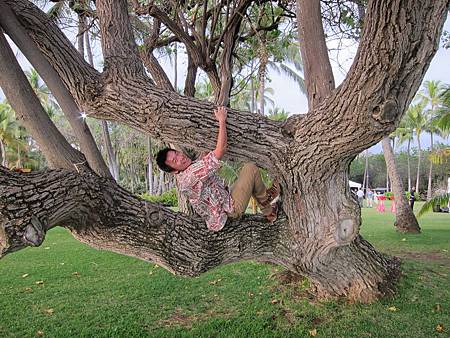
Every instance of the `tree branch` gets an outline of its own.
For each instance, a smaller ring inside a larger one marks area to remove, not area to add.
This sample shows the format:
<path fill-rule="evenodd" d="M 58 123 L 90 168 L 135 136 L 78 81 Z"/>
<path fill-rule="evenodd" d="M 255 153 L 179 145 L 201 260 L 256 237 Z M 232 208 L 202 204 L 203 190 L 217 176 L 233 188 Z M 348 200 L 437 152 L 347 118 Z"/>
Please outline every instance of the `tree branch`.
<path fill-rule="evenodd" d="M 202 221 L 140 199 L 123 189 L 114 182 L 88 173 L 79 174 L 65 170 L 56 170 L 25 175 L 11 172 L 0 166 L 0 257 L 30 245 L 40 245 L 47 231 L 56 225 L 62 225 L 70 229 L 77 239 L 94 247 L 108 250 L 154 262 L 177 274 L 189 276 L 194 276 L 218 266 L 240 260 L 253 259 L 281 264 L 285 264 L 283 259 L 284 247 L 280 245 L 279 236 L 287 219 L 281 217 L 276 224 L 270 224 L 261 216 L 244 216 L 245 222 L 229 222 L 221 232 L 211 232 Z"/>

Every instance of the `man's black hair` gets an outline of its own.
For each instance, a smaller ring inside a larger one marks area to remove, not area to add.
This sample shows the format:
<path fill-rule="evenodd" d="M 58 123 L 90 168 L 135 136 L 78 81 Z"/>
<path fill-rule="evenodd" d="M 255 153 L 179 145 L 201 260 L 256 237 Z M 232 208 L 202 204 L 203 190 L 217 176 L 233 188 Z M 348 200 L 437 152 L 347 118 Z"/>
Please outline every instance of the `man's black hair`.
<path fill-rule="evenodd" d="M 169 148 L 165 148 L 161 150 L 160 150 L 157 155 L 156 160 L 158 167 L 162 170 L 169 173 L 173 171 L 174 171 L 174 169 L 166 164 L 165 162 L 169 151 L 176 151 L 173 149 Z"/>

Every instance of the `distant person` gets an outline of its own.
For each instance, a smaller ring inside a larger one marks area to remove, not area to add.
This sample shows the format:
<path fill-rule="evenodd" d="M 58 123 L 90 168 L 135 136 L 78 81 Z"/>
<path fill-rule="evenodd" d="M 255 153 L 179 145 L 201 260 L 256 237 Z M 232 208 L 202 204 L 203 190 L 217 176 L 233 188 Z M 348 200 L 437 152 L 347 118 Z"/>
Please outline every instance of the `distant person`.
<path fill-rule="evenodd" d="M 416 191 L 415 187 L 412 187 L 410 191 L 409 203 L 412 210 L 414 210 L 415 196 L 415 191 Z"/>
<path fill-rule="evenodd" d="M 370 189 L 368 189 L 367 194 L 367 207 L 372 208 L 373 206 L 374 196 L 374 192 Z"/>
<path fill-rule="evenodd" d="M 364 193 L 361 189 L 362 188 L 358 188 L 358 190 L 356 194 L 357 196 L 358 202 L 361 208 L 363 207 Z"/>

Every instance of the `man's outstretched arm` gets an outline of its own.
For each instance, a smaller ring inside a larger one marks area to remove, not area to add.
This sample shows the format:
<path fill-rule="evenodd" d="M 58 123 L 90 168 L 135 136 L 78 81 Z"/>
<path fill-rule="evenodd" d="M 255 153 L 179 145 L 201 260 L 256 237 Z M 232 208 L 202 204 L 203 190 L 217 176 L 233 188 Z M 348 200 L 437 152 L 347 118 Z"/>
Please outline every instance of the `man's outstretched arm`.
<path fill-rule="evenodd" d="M 221 159 L 225 153 L 227 148 L 227 137 L 226 124 L 227 112 L 225 107 L 222 106 L 217 108 L 214 112 L 217 120 L 218 120 L 219 124 L 219 130 L 216 147 L 214 151 L 215 156 L 219 159 Z"/>

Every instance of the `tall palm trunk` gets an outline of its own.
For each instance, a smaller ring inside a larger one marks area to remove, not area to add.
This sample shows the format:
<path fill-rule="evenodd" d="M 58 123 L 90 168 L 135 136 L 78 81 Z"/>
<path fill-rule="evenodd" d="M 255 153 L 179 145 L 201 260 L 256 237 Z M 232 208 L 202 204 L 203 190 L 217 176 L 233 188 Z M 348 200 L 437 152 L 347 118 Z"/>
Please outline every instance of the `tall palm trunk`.
<path fill-rule="evenodd" d="M 421 156 L 421 149 L 420 136 L 420 132 L 417 133 L 418 151 L 418 161 L 417 168 L 416 185 L 416 192 L 419 193 L 420 174 Z"/>
<path fill-rule="evenodd" d="M 368 148 L 365 152 L 365 165 L 363 181 L 362 188 L 363 186 L 363 192 L 365 188 L 366 190 L 365 189 L 366 192 L 369 186 L 368 180 L 369 176 L 368 169 Z"/>
<path fill-rule="evenodd" d="M 387 168 L 392 182 L 392 187 L 394 194 L 394 201 L 396 205 L 396 220 L 394 225 L 398 231 L 416 233 L 420 233 L 420 228 L 416 218 L 406 198 L 401 177 L 398 172 L 393 149 L 391 145 L 389 137 L 387 137 L 382 140 L 382 145 Z"/>
<path fill-rule="evenodd" d="M 432 175 L 433 163 L 430 159 L 430 164 L 428 178 L 427 197 L 427 201 L 429 201 L 432 197 Z M 431 148 L 431 154 L 433 151 L 433 132 L 430 132 Z"/>
<path fill-rule="evenodd" d="M 407 162 L 408 180 L 408 191 L 411 191 L 411 185 L 412 187 L 411 180 L 411 175 L 410 158 L 410 146 L 411 142 L 412 141 L 408 140 L 407 153 Z"/>
<path fill-rule="evenodd" d="M 0 155 L 1 161 L 2 159 L 1 165 L 5 167 L 8 167 L 7 157 L 6 152 L 6 148 L 4 143 L 0 138 Z"/>
<path fill-rule="evenodd" d="M 175 43 L 174 56 L 174 89 L 176 93 L 177 91 L 178 74 L 178 70 L 177 63 L 178 63 L 177 58 L 178 60 L 177 53 L 177 43 Z"/>
<path fill-rule="evenodd" d="M 148 184 L 148 194 L 152 195 L 154 190 L 153 179 L 153 157 L 151 140 L 150 136 L 147 136 L 147 140 L 148 158 Z"/>

